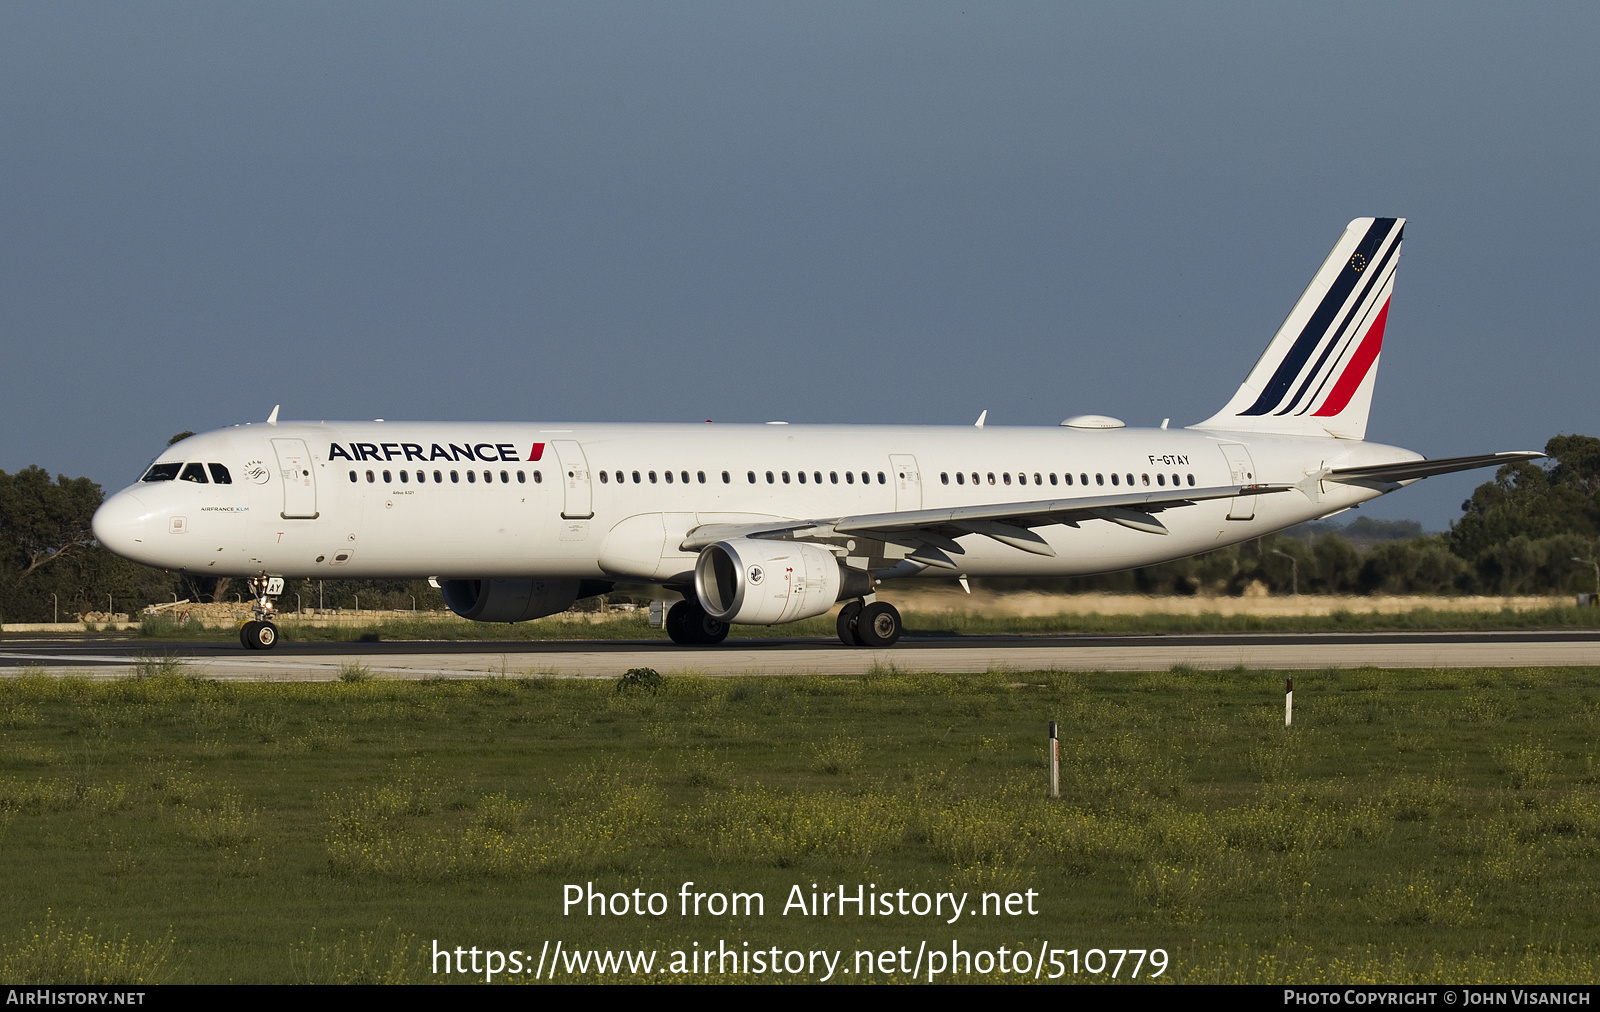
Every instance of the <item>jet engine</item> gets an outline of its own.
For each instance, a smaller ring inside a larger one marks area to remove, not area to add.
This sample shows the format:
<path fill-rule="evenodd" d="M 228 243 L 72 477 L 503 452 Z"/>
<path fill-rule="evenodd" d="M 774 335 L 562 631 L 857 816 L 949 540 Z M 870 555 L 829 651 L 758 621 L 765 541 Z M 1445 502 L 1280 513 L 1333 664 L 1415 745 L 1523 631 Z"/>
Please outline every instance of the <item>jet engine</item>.
<path fill-rule="evenodd" d="M 456 614 L 473 621 L 510 623 L 528 620 L 564 611 L 574 603 L 579 595 L 581 580 L 571 579 L 494 578 L 490 579 L 451 579 L 439 581 L 446 605 Z"/>
<path fill-rule="evenodd" d="M 843 581 L 839 563 L 830 551 L 814 544 L 742 538 L 718 542 L 701 551 L 695 567 L 695 587 L 698 600 L 707 613 L 717 620 L 739 624 L 770 625 L 790 622 L 826 613 L 838 599 Z"/>

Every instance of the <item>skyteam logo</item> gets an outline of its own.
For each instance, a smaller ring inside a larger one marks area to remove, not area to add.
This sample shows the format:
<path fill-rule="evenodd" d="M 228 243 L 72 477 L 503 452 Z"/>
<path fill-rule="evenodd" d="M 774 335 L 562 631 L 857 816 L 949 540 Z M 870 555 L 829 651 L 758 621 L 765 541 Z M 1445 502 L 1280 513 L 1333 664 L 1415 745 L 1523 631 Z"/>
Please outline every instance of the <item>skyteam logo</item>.
<path fill-rule="evenodd" d="M 1375 218 L 1353 250 L 1331 277 L 1323 271 L 1294 310 L 1297 315 L 1310 305 L 1309 315 L 1286 348 L 1276 341 L 1267 354 L 1280 353 L 1281 359 L 1253 403 L 1238 413 L 1242 416 L 1283 415 L 1338 416 L 1350 403 L 1371 370 L 1381 350 L 1389 302 L 1403 233 L 1401 219 Z M 1321 283 L 1321 298 L 1311 304 Z"/>
<path fill-rule="evenodd" d="M 759 586 L 763 581 L 765 576 L 763 567 L 759 565 L 751 565 L 747 570 L 747 577 L 748 581 L 751 586 Z"/>

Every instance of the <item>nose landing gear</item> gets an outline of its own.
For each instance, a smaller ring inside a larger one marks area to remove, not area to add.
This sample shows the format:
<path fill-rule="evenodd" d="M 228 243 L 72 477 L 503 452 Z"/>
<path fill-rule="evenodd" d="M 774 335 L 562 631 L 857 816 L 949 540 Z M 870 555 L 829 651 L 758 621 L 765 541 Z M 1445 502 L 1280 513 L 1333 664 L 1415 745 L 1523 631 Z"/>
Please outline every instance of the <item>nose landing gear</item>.
<path fill-rule="evenodd" d="M 284 578 L 263 576 L 249 580 L 249 587 L 256 596 L 250 608 L 254 618 L 243 625 L 240 630 L 240 640 L 243 647 L 250 650 L 270 650 L 277 644 L 278 630 L 270 618 L 274 609 L 272 598 L 282 594 Z"/>

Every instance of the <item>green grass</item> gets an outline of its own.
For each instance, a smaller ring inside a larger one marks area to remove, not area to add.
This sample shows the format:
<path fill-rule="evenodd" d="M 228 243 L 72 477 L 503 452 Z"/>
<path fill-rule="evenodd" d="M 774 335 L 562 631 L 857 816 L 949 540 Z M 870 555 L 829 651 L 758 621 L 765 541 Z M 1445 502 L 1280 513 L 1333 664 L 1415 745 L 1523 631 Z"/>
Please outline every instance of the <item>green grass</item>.
<path fill-rule="evenodd" d="M 1147 634 L 1182 633 L 1424 630 L 1482 630 L 1556 628 L 1600 628 L 1600 609 L 1564 606 L 1535 611 L 1454 612 L 1422 609 L 1396 614 L 1337 612 L 1327 616 L 1177 615 L 1151 614 L 1018 617 L 909 612 L 904 616 L 907 635 Z M 565 640 L 666 639 L 665 631 L 649 626 L 643 614 L 633 614 L 593 623 L 545 619 L 513 624 L 487 624 L 456 620 L 397 620 L 358 626 L 318 627 L 298 624 L 291 615 L 278 619 L 283 641 L 434 640 Z M 776 627 L 733 626 L 730 639 L 834 637 L 835 619 L 832 614 Z M 204 629 L 194 622 L 184 626 L 154 620 L 131 635 L 160 640 L 226 641 L 237 637 L 232 629 Z"/>
<path fill-rule="evenodd" d="M 959 944 L 965 948 L 1165 948 L 1174 981 L 1566 981 L 1595 979 L 1600 918 L 1600 669 L 1296 672 L 1295 728 L 1282 727 L 1282 673 L 1252 671 L 954 676 L 881 670 L 862 678 L 668 679 L 654 686 L 557 679 L 398 682 L 362 677 L 328 683 L 214 683 L 163 662 L 140 676 L 107 683 L 29 673 L 0 685 L 0 977 L 64 981 L 428 981 L 431 944 L 537 952 L 546 939 L 570 946 L 673 950 L 728 945 L 854 951 Z M 815 918 L 780 913 L 792 886 L 1003 894 L 1037 891 L 1038 916 Z M 669 895 L 673 916 L 562 916 L 563 885 L 592 883 L 603 891 Z M 676 916 L 679 886 L 689 880 L 697 891 L 762 892 L 767 916 Z M 1045 721 L 1062 722 L 1062 799 L 1045 799 Z"/>

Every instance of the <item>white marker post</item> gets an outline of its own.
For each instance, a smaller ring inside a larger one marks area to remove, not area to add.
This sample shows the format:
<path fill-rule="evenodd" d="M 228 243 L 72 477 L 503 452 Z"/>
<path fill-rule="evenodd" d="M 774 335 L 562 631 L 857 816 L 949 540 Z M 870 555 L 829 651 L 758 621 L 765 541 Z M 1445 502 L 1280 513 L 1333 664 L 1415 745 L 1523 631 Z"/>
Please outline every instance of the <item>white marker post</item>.
<path fill-rule="evenodd" d="M 1049 751 L 1050 761 L 1049 784 L 1049 798 L 1059 798 L 1059 756 L 1057 723 L 1052 720 L 1049 724 Z"/>
<path fill-rule="evenodd" d="M 1292 676 L 1286 679 L 1285 723 L 1286 729 L 1290 727 L 1292 723 L 1292 713 L 1293 697 Z"/>

